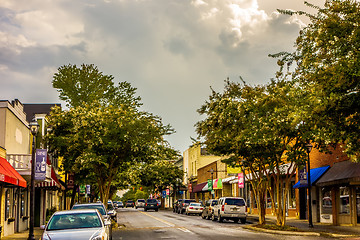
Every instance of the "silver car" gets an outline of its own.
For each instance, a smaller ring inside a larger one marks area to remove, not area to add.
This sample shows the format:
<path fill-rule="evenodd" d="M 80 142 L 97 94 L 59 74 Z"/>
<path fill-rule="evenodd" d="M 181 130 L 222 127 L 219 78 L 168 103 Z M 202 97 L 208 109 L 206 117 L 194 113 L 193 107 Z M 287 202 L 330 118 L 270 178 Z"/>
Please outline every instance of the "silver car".
<path fill-rule="evenodd" d="M 44 230 L 41 240 L 75 239 L 80 240 L 99 240 L 103 239 L 108 240 L 112 239 L 111 232 L 111 221 L 105 220 L 98 210 L 94 209 L 84 209 L 80 210 L 73 210 L 59 211 L 53 214 L 46 226 L 44 225 L 40 228 Z"/>

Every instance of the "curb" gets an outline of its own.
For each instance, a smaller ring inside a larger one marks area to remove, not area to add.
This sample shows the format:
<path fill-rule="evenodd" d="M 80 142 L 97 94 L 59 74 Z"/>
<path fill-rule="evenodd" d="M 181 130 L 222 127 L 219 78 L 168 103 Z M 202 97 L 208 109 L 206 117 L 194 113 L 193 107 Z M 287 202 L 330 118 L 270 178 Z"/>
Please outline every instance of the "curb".
<path fill-rule="evenodd" d="M 320 236 L 320 233 L 312 232 L 304 232 L 286 231 L 282 231 L 266 229 L 258 228 L 251 226 L 244 226 L 241 228 L 245 228 L 245 229 L 257 231 L 270 233 L 274 234 L 289 235 L 309 236 Z"/>

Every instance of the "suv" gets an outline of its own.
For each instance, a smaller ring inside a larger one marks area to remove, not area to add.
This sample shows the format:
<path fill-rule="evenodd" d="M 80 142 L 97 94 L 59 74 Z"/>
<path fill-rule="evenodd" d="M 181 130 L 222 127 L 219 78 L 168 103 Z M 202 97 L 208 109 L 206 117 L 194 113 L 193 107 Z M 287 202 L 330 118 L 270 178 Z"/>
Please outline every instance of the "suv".
<path fill-rule="evenodd" d="M 205 204 L 204 208 L 201 215 L 203 219 L 207 219 L 209 220 L 211 218 L 212 214 L 212 210 L 215 205 L 217 205 L 218 201 L 217 199 L 209 199 L 211 200 L 207 200 Z"/>
<path fill-rule="evenodd" d="M 179 206 L 183 200 L 184 199 L 179 199 L 175 201 L 173 205 L 173 212 L 177 213 L 178 211 Z"/>
<path fill-rule="evenodd" d="M 157 200 L 155 199 L 147 199 L 145 204 L 144 211 L 146 211 L 152 209 L 156 211 L 157 212 L 159 208 L 159 205 Z"/>
<path fill-rule="evenodd" d="M 135 202 L 135 206 L 136 210 L 138 208 L 144 208 L 145 206 L 145 200 L 143 199 L 139 199 Z"/>
<path fill-rule="evenodd" d="M 125 204 L 125 206 L 126 208 L 131 207 L 133 208 L 135 204 L 134 205 L 134 201 L 130 200 L 128 200 Z"/>
<path fill-rule="evenodd" d="M 196 202 L 196 200 L 194 199 L 183 199 L 181 203 L 179 205 L 177 213 L 180 214 L 184 213 L 186 209 L 187 206 L 192 202 Z"/>
<path fill-rule="evenodd" d="M 213 207 L 212 214 L 212 219 L 214 222 L 217 218 L 219 222 L 223 222 L 224 219 L 228 219 L 233 220 L 236 224 L 240 219 L 242 224 L 246 223 L 247 212 L 247 208 L 246 203 L 244 199 L 239 197 L 223 197 L 218 200 L 218 204 Z"/>

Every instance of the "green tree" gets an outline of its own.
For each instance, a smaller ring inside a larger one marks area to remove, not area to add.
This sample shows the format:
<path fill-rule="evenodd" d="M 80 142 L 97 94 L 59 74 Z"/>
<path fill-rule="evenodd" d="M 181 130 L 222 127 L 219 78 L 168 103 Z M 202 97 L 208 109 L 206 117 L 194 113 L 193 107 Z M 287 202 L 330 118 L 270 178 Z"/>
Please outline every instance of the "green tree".
<path fill-rule="evenodd" d="M 290 64 L 296 61 L 296 68 L 294 74 L 294 79 L 298 80 L 302 85 L 313 97 L 314 102 L 316 103 L 311 111 L 313 127 L 318 129 L 318 134 L 315 139 L 321 148 L 328 146 L 331 142 L 334 146 L 338 143 L 345 144 L 345 151 L 352 160 L 360 161 L 360 144 L 359 140 L 360 136 L 360 116 L 359 112 L 360 100 L 359 86 L 360 82 L 360 2 L 353 0 L 327 0 L 323 8 L 318 7 L 305 2 L 305 4 L 318 10 L 317 14 L 312 15 L 301 11 L 279 11 L 282 13 L 291 14 L 307 15 L 311 22 L 300 33 L 295 44 L 297 50 L 293 53 L 280 53 L 272 56 L 280 58 L 282 62 Z"/>
<path fill-rule="evenodd" d="M 303 164 L 306 159 L 304 146 L 310 134 L 307 124 L 303 124 L 306 120 L 306 111 L 307 105 L 302 103 L 306 100 L 300 88 L 280 74 L 282 80 L 272 80 L 268 85 L 252 87 L 248 85 L 226 81 L 224 93 L 213 92 L 209 100 L 199 109 L 199 113 L 207 116 L 205 120 L 198 122 L 196 126 L 200 137 L 204 137 L 207 148 L 216 155 L 229 156 L 225 163 L 242 167 L 244 171 L 251 174 L 250 182 L 255 192 L 259 214 L 260 225 L 265 223 L 265 193 L 268 188 L 273 203 L 277 201 L 277 206 L 273 205 L 273 212 L 277 215 L 277 225 L 285 225 L 285 214 L 287 197 L 286 193 L 290 186 L 290 180 L 295 175 L 297 167 Z M 273 181 L 272 185 L 268 184 Z"/>

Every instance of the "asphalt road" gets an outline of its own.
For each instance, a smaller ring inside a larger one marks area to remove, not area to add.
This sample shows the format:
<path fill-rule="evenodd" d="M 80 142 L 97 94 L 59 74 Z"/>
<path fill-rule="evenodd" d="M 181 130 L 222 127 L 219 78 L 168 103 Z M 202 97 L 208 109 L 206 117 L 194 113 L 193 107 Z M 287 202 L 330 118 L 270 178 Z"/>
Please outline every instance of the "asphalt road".
<path fill-rule="evenodd" d="M 119 229 L 113 231 L 113 240 L 135 240 L 144 239 L 148 240 L 157 239 L 168 239 L 195 240 L 199 239 L 210 240 L 220 240 L 224 239 L 228 240 L 239 239 L 274 239 L 278 240 L 287 239 L 326 239 L 319 237 L 290 236 L 286 235 L 277 235 L 259 232 L 254 232 L 243 228 L 243 224 L 230 221 L 224 221 L 223 223 L 215 222 L 208 220 L 204 220 L 199 216 L 189 216 L 182 214 L 173 213 L 172 211 L 164 210 L 159 210 L 159 212 L 151 211 L 144 212 L 143 209 L 118 209 L 118 214 L 117 212 Z M 247 223 L 245 225 L 248 225 L 252 223 Z"/>

